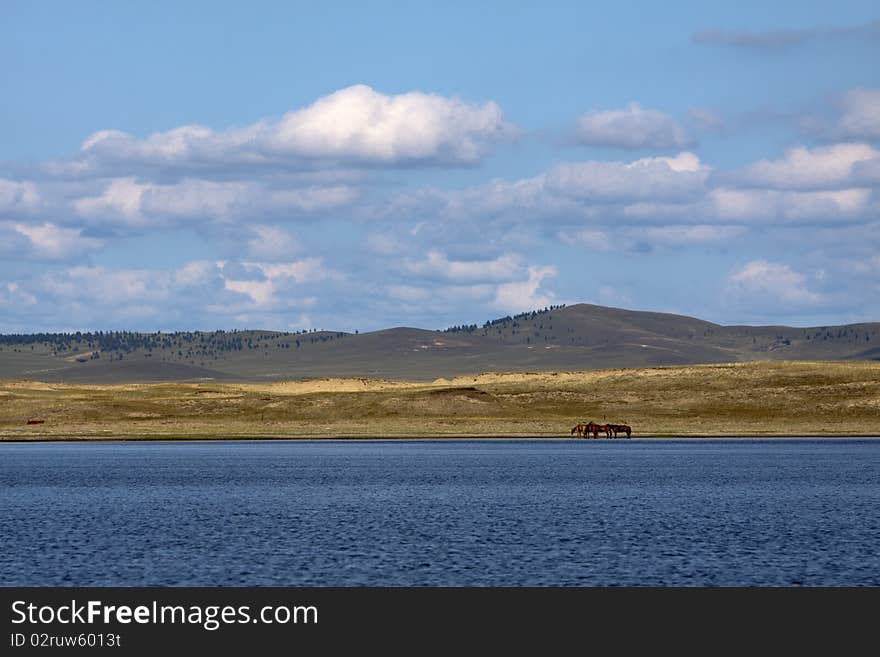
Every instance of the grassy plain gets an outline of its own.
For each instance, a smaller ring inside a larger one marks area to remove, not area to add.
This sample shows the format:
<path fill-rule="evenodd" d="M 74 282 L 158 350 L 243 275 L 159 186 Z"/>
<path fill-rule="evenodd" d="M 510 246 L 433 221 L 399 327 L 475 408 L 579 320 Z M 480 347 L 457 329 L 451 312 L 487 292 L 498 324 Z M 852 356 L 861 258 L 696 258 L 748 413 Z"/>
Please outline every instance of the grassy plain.
<path fill-rule="evenodd" d="M 37 440 L 123 438 L 131 439 L 425 437 L 482 436 L 568 436 L 570 427 L 581 419 L 631 424 L 635 436 L 811 436 L 880 435 L 880 362 L 800 362 L 776 361 L 568 372 L 490 373 L 436 380 L 430 383 L 357 378 L 265 383 L 175 383 L 90 385 L 0 380 L 0 440 Z M 28 420 L 45 420 L 43 424 L 27 424 Z"/>

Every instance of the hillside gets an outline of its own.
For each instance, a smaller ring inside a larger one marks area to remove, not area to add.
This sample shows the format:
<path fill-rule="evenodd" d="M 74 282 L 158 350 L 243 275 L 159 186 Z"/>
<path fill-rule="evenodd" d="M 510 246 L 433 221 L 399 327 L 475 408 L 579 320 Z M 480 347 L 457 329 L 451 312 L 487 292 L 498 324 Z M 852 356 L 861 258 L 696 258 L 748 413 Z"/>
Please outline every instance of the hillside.
<path fill-rule="evenodd" d="M 360 334 L 329 332 L 217 331 L 211 332 L 0 335 L 0 378 L 83 383 L 186 381 L 265 381 L 328 377 L 364 377 L 417 381 L 489 371 L 510 372 L 580 370 L 774 360 L 880 360 L 880 323 L 800 328 L 781 326 L 724 326 L 686 316 L 578 304 L 544 310 L 441 331 L 401 327 Z"/>

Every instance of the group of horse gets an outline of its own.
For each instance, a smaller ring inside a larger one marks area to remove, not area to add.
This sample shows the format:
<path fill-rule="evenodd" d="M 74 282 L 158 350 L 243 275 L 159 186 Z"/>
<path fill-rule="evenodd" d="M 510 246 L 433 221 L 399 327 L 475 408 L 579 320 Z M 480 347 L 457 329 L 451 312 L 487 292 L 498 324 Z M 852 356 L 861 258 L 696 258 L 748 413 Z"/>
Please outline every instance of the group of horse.
<path fill-rule="evenodd" d="M 600 433 L 604 433 L 607 438 L 617 438 L 619 433 L 625 433 L 627 438 L 631 438 L 632 428 L 624 424 L 598 424 L 591 421 L 586 423 L 579 423 L 571 429 L 570 435 L 575 435 L 586 438 L 591 436 L 593 439 L 597 439 Z"/>

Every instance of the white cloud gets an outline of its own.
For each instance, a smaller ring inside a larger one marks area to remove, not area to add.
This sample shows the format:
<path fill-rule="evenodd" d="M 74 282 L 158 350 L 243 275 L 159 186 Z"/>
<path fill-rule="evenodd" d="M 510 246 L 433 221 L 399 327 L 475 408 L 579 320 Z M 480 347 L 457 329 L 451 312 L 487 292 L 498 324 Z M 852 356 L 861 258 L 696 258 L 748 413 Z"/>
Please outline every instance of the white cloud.
<path fill-rule="evenodd" d="M 49 294 L 61 300 L 94 303 L 102 307 L 112 304 L 132 304 L 173 303 L 184 298 L 189 302 L 196 301 L 196 310 L 208 303 L 220 301 L 216 294 L 224 289 L 247 295 L 255 305 L 264 306 L 276 301 L 275 295 L 290 289 L 291 285 L 300 285 L 332 278 L 337 274 L 324 268 L 320 258 L 307 258 L 300 261 L 277 263 L 190 261 L 177 269 L 169 271 L 149 269 L 110 269 L 99 266 L 75 266 L 48 273 L 40 279 L 37 291 Z"/>
<path fill-rule="evenodd" d="M 286 114 L 275 126 L 272 145 L 279 151 L 312 158 L 350 160 L 394 165 L 417 163 L 474 164 L 483 157 L 492 143 L 512 136 L 512 127 L 504 121 L 500 107 L 491 102 L 480 105 L 470 104 L 458 99 L 416 92 L 390 96 L 379 93 L 364 85 L 355 85 L 320 99 L 309 107 Z"/>
<path fill-rule="evenodd" d="M 277 226 L 257 224 L 249 227 L 252 235 L 247 241 L 247 251 L 252 257 L 263 260 L 282 260 L 291 256 L 301 249 L 295 236 L 287 230 Z"/>
<path fill-rule="evenodd" d="M 132 178 L 119 178 L 109 182 L 103 191 L 98 196 L 84 197 L 76 200 L 72 203 L 72 207 L 79 216 L 84 218 L 107 217 L 115 217 L 128 222 L 141 222 L 141 200 L 144 192 L 150 186 L 138 183 Z"/>
<path fill-rule="evenodd" d="M 581 116 L 578 120 L 576 135 L 579 142 L 586 145 L 615 147 L 627 149 L 648 148 L 666 150 L 679 150 L 688 146 L 691 142 L 684 129 L 673 118 L 659 111 L 644 108 L 633 102 L 621 110 L 607 110 L 588 113 Z"/>
<path fill-rule="evenodd" d="M 381 289 L 388 302 L 387 307 L 391 313 L 402 312 L 408 315 L 437 314 L 460 316 L 461 307 L 474 307 L 478 317 L 484 314 L 487 308 L 500 313 L 512 313 L 550 305 L 554 299 L 553 293 L 545 289 L 545 282 L 558 274 L 555 266 L 530 266 L 521 268 L 506 282 L 493 282 L 470 272 L 459 281 L 444 280 L 422 283 L 408 282 L 390 285 Z M 479 280 L 487 282 L 471 282 Z"/>
<path fill-rule="evenodd" d="M 114 304 L 129 305 L 139 305 L 168 300 L 172 292 L 171 285 L 174 276 L 169 272 L 144 269 L 112 270 L 99 266 L 75 266 L 51 273 L 43 277 L 41 285 L 42 291 L 63 301 L 74 301 L 84 304 L 95 304 L 103 307 Z"/>
<path fill-rule="evenodd" d="M 266 306 L 274 301 L 275 287 L 272 281 L 268 279 L 258 280 L 238 280 L 226 278 L 224 283 L 225 289 L 248 296 L 255 305 L 260 306 Z"/>
<path fill-rule="evenodd" d="M 34 306 L 38 305 L 38 299 L 29 291 L 25 289 L 17 282 L 0 283 L 0 306 L 6 305 L 11 307 Z"/>
<path fill-rule="evenodd" d="M 201 125 L 187 125 L 141 139 L 120 131 L 107 130 L 94 133 L 82 144 L 80 161 L 97 163 L 106 162 L 171 169 L 176 168 L 207 171 L 216 166 L 268 167 L 319 166 L 323 163 L 344 163 L 351 166 L 456 166 L 477 164 L 497 143 L 514 137 L 515 129 L 504 120 L 500 107 L 494 102 L 479 104 L 422 92 L 412 92 L 395 95 L 382 94 L 365 85 L 354 85 L 318 99 L 309 106 L 286 113 L 279 119 L 265 119 L 244 127 L 217 132 Z"/>
<path fill-rule="evenodd" d="M 750 165 L 732 176 L 736 183 L 766 188 L 810 190 L 833 189 L 842 186 L 851 186 L 854 167 L 859 163 L 880 158 L 880 151 L 865 143 L 843 143 L 814 148 L 798 147 L 787 150 L 784 158 L 775 160 L 761 160 Z"/>
<path fill-rule="evenodd" d="M 373 229 L 364 240 L 365 248 L 379 255 L 404 254 L 415 244 L 427 244 L 440 254 L 455 239 L 481 240 L 480 231 L 494 221 L 495 237 L 490 247 L 496 251 L 522 248 L 522 238 L 517 229 L 549 221 L 563 223 L 562 238 L 584 241 L 574 235 L 580 229 L 600 230 L 609 224 L 666 225 L 780 222 L 864 221 L 877 214 L 877 194 L 871 189 L 880 179 L 880 151 L 867 144 L 852 143 L 810 148 L 792 148 L 782 158 L 762 160 L 730 174 L 716 173 L 694 154 L 686 151 L 670 157 L 650 157 L 627 161 L 584 161 L 559 164 L 534 177 L 512 180 L 500 179 L 459 191 L 423 189 L 382 198 L 357 187 L 342 185 L 285 186 L 287 175 L 254 180 L 208 180 L 187 177 L 174 182 L 155 182 L 131 176 L 102 181 L 67 183 L 52 202 L 51 223 L 78 226 L 97 224 L 150 229 L 190 223 L 226 223 L 254 260 L 286 260 L 295 250 L 297 241 L 275 226 L 282 221 L 346 210 L 352 218 L 379 221 L 404 218 L 420 228 L 401 232 L 399 226 Z M 467 269 L 467 260 L 458 267 L 441 262 L 414 264 L 409 271 L 423 275 L 443 264 L 453 276 Z M 42 188 L 26 187 L 30 198 L 46 203 Z M 264 228 L 248 227 L 251 220 Z"/>
<path fill-rule="evenodd" d="M 499 180 L 461 191 L 422 190 L 413 194 L 400 194 L 375 211 L 375 217 L 384 219 L 417 216 L 437 216 L 447 219 L 478 218 L 482 220 L 496 216 L 507 216 L 519 221 L 550 217 L 589 219 L 597 221 L 610 220 L 621 214 L 626 206 L 643 202 L 657 202 L 677 204 L 696 201 L 704 197 L 710 169 L 693 153 L 683 152 L 674 157 L 645 158 L 629 162 L 609 161 L 585 161 L 558 165 L 538 176 L 514 181 Z"/>
<path fill-rule="evenodd" d="M 497 286 L 492 306 L 502 312 L 522 312 L 551 305 L 554 300 L 554 295 L 548 291 L 542 291 L 542 285 L 546 279 L 555 277 L 558 273 L 556 268 L 552 266 L 533 266 L 528 268 L 528 278 L 524 281 L 518 281 L 502 284 Z"/>
<path fill-rule="evenodd" d="M 841 98 L 839 103 L 841 114 L 833 132 L 838 139 L 856 139 L 875 140 L 880 139 L 880 89 L 870 89 L 860 88 L 849 91 Z"/>
<path fill-rule="evenodd" d="M 643 158 L 629 162 L 611 161 L 586 161 L 558 165 L 538 176 L 517 180 L 499 180 L 461 191 L 424 190 L 394 198 L 373 216 L 381 220 L 415 216 L 434 217 L 429 235 L 436 239 L 448 239 L 451 234 L 478 236 L 478 232 L 491 225 L 497 234 L 512 235 L 514 226 L 532 226 L 552 221 L 564 225 L 556 234 L 566 241 L 596 244 L 605 228 L 651 224 L 656 226 L 717 225 L 727 226 L 719 240 L 731 235 L 733 225 L 864 222 L 879 216 L 878 193 L 870 186 L 880 173 L 880 160 L 875 149 L 863 144 L 848 144 L 810 149 L 792 149 L 784 159 L 764 161 L 731 175 L 712 175 L 711 169 L 694 154 L 685 151 L 673 157 Z M 685 234 L 677 228 L 680 241 L 709 239 L 708 227 Z M 747 176 L 751 178 L 747 187 L 738 184 Z"/>
<path fill-rule="evenodd" d="M 45 222 L 40 224 L 15 223 L 9 224 L 10 228 L 27 239 L 30 244 L 30 251 L 35 257 L 51 260 L 61 260 L 80 255 L 101 248 L 104 244 L 103 240 L 82 235 L 81 229 L 61 227 L 51 223 Z"/>
<path fill-rule="evenodd" d="M 242 263 L 247 267 L 252 267 L 259 270 L 271 280 L 282 278 L 291 279 L 298 284 L 318 281 L 335 275 L 335 273 L 324 268 L 322 259 L 318 257 L 310 257 L 299 261 L 283 263 L 269 263 L 247 262 Z"/>
<path fill-rule="evenodd" d="M 713 216 L 725 221 L 741 221 L 750 223 L 779 221 L 790 223 L 811 223 L 827 221 L 862 221 L 876 212 L 876 205 L 870 190 L 857 188 L 833 191 L 809 192 L 724 188 L 711 190 L 709 197 L 709 210 Z"/>
<path fill-rule="evenodd" d="M 328 270 L 323 266 L 321 258 L 314 257 L 285 263 L 243 262 L 238 267 L 227 267 L 227 263 L 220 263 L 225 289 L 247 296 L 257 307 L 266 308 L 280 305 L 284 307 L 289 304 L 289 299 L 280 299 L 281 294 L 291 292 L 299 285 L 321 281 L 329 278 L 340 279 L 339 273 Z M 303 298 L 295 298 L 298 307 L 303 306 Z"/>
<path fill-rule="evenodd" d="M 166 270 L 139 268 L 109 268 L 101 266 L 79 266 L 52 268 L 42 274 L 0 284 L 0 303 L 13 302 L 26 313 L 25 305 L 37 306 L 42 310 L 33 319 L 32 330 L 44 326 L 79 326 L 89 329 L 104 327 L 129 328 L 134 324 L 154 331 L 168 322 L 191 329 L 208 322 L 208 326 L 225 327 L 248 318 L 263 327 L 268 318 L 274 318 L 315 306 L 321 289 L 314 283 L 339 281 L 339 275 L 323 267 L 319 258 L 309 258 L 298 261 L 285 263 L 264 263 L 193 260 L 176 269 Z M 0 324 L 8 326 L 10 318 Z"/>
<path fill-rule="evenodd" d="M 735 225 L 698 224 L 693 225 L 641 226 L 618 226 L 606 229 L 583 228 L 574 230 L 563 230 L 558 233 L 559 237 L 564 243 L 596 252 L 616 251 L 634 249 L 642 250 L 646 247 L 677 247 L 726 243 L 746 233 L 746 227 Z"/>
<path fill-rule="evenodd" d="M 299 215 L 319 212 L 337 208 L 350 204 L 357 198 L 358 193 L 355 189 L 343 186 L 284 189 L 273 188 L 259 182 L 245 181 L 229 181 L 219 182 L 197 179 L 185 179 L 177 183 L 163 184 L 137 181 L 131 177 L 114 179 L 97 195 L 78 198 L 72 202 L 73 209 L 79 217 L 88 220 L 139 226 L 181 220 L 229 220 L 252 216 L 291 214 Z"/>
<path fill-rule="evenodd" d="M 406 260 L 403 264 L 403 268 L 409 275 L 460 282 L 470 281 L 483 282 L 508 281 L 524 270 L 518 255 L 506 254 L 490 260 L 457 261 L 448 259 L 446 255 L 437 250 L 429 250 L 424 259 L 418 260 Z"/>
<path fill-rule="evenodd" d="M 817 305 L 824 300 L 823 295 L 810 290 L 805 275 L 794 270 L 787 265 L 763 260 L 755 260 L 748 263 L 728 277 L 729 290 L 742 302 L 748 305 L 758 307 L 770 304 L 781 304 L 785 307 L 782 310 L 805 306 Z"/>
<path fill-rule="evenodd" d="M 702 165 L 697 157 L 691 153 L 683 152 L 673 158 L 664 157 L 640 159 L 629 163 L 615 162 L 591 161 L 560 165 L 551 170 L 543 179 L 543 188 L 573 199 L 601 202 L 622 202 L 646 199 L 676 201 L 696 197 L 704 191 L 704 183 L 708 174 L 708 168 Z"/>
<path fill-rule="evenodd" d="M 181 289 L 192 288 L 198 288 L 206 285 L 213 281 L 219 282 L 221 279 L 219 267 L 218 263 L 209 261 L 193 261 L 186 263 L 174 272 L 173 279 L 175 286 Z"/>
<path fill-rule="evenodd" d="M 30 214 L 40 209 L 41 203 L 41 197 L 38 191 L 37 185 L 30 181 L 20 182 L 0 178 L 0 215 L 13 215 Z"/>
<path fill-rule="evenodd" d="M 867 142 L 880 140 L 880 88 L 853 88 L 843 93 L 831 96 L 830 105 L 824 112 L 807 112 L 799 117 L 800 128 L 806 134 L 830 142 Z M 876 24 L 880 27 L 880 21 Z"/>

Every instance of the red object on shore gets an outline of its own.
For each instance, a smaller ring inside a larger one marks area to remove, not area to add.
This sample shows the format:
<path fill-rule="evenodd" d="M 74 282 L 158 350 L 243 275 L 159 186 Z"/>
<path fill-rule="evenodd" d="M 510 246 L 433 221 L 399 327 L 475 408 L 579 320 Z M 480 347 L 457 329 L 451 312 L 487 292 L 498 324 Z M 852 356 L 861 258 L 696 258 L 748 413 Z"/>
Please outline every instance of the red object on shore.
<path fill-rule="evenodd" d="M 35 419 L 30 419 L 26 421 L 28 425 L 45 423 L 45 420 Z"/>

